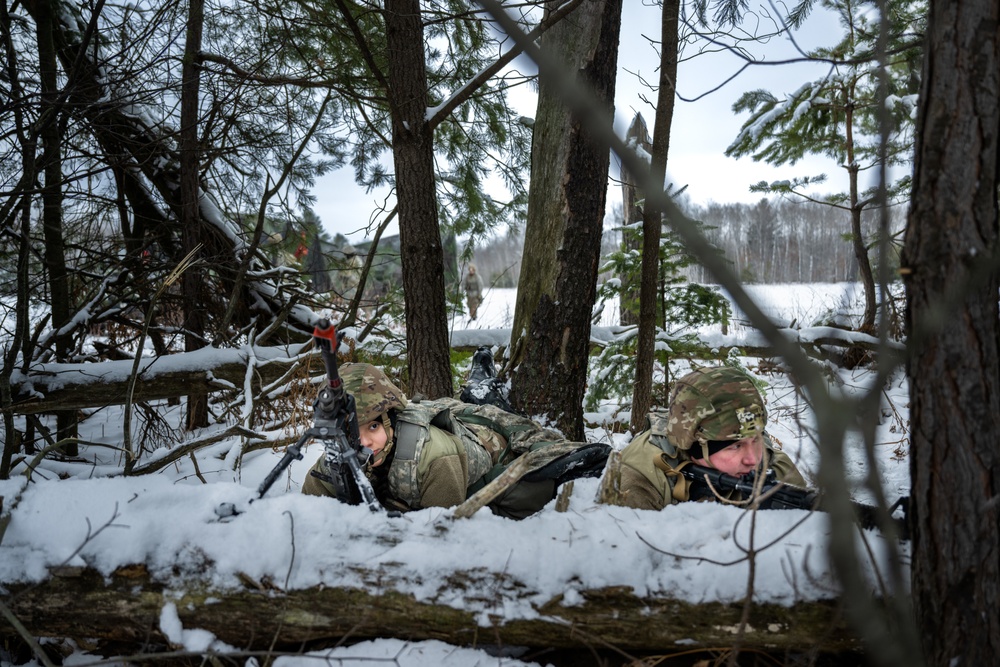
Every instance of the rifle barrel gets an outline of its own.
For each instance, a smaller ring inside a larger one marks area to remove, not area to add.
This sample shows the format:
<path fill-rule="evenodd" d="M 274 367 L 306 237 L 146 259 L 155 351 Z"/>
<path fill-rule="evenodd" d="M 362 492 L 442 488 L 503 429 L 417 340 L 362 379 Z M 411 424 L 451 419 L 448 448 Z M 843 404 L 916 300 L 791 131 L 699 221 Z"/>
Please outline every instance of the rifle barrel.
<path fill-rule="evenodd" d="M 824 511 L 822 494 L 816 490 L 797 487 L 774 479 L 765 478 L 759 489 L 755 488 L 755 477 L 753 473 L 740 477 L 729 475 L 718 470 L 688 462 L 681 470 L 682 474 L 694 485 L 705 487 L 709 486 L 720 494 L 738 492 L 745 498 L 751 498 L 756 490 L 763 499 L 759 506 L 760 509 L 799 509 Z M 864 529 L 878 528 L 880 513 L 879 508 L 854 501 L 851 502 L 857 522 Z M 890 516 L 897 506 L 902 506 L 906 511 L 906 501 L 900 498 L 888 511 L 890 520 L 896 527 L 901 540 L 910 540 L 907 517 L 898 518 Z"/>

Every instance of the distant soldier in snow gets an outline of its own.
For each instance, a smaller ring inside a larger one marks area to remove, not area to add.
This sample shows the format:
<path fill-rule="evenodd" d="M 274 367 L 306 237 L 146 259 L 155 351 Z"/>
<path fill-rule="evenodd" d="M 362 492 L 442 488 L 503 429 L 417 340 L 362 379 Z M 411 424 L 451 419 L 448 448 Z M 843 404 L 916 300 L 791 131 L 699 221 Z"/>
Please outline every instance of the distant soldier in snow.
<path fill-rule="evenodd" d="M 482 284 L 475 265 L 471 263 L 468 265 L 467 274 L 463 277 L 462 286 L 466 296 L 466 300 L 471 321 L 477 319 L 477 311 L 482 299 Z"/>
<path fill-rule="evenodd" d="M 767 415 L 763 399 L 753 382 L 743 371 L 728 367 L 715 367 L 696 370 L 677 381 L 667 410 L 655 409 L 647 416 L 647 428 L 633 439 L 621 452 L 619 462 L 608 466 L 601 484 L 600 498 L 602 502 L 636 508 L 658 510 L 675 503 L 691 500 L 689 484 L 679 471 L 691 462 L 734 476 L 741 476 L 755 470 L 773 470 L 778 480 L 797 487 L 806 487 L 805 481 L 791 460 L 764 431 Z"/>
<path fill-rule="evenodd" d="M 555 496 L 558 485 L 583 476 L 598 477 L 610 451 L 609 445 L 569 442 L 553 430 L 545 429 L 528 419 L 491 405 L 475 405 L 452 399 L 408 401 L 403 392 L 379 369 L 367 363 L 346 364 L 340 369 L 345 388 L 355 399 L 361 444 L 373 454 L 364 469 L 380 502 L 388 509 L 406 511 L 432 507 L 454 507 L 503 473 L 510 463 L 529 453 L 539 465 L 518 478 L 488 505 L 495 514 L 514 519 L 523 518 L 543 508 Z M 301 492 L 312 495 L 337 496 L 325 458 L 321 457 L 307 476 Z"/>
<path fill-rule="evenodd" d="M 341 292 L 342 297 L 348 301 L 354 298 L 357 288 L 359 284 L 363 266 L 357 250 L 353 245 L 347 243 L 340 249 L 344 256 L 344 261 L 340 272 Z"/>

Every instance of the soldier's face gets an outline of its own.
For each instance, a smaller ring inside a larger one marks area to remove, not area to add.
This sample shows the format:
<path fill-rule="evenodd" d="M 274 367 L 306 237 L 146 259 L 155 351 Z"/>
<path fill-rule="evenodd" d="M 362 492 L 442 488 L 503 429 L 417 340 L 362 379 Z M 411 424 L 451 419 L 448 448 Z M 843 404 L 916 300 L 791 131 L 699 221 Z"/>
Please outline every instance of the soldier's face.
<path fill-rule="evenodd" d="M 377 455 L 386 447 L 388 439 L 388 435 L 380 420 L 374 420 L 360 427 L 360 438 L 362 446 L 370 449 L 373 453 L 374 466 L 381 465 L 385 460 L 379 460 Z"/>
<path fill-rule="evenodd" d="M 714 468 L 724 473 L 735 476 L 745 475 L 757 467 L 763 456 L 764 444 L 762 435 L 757 435 L 739 440 L 711 455 L 708 460 Z"/>

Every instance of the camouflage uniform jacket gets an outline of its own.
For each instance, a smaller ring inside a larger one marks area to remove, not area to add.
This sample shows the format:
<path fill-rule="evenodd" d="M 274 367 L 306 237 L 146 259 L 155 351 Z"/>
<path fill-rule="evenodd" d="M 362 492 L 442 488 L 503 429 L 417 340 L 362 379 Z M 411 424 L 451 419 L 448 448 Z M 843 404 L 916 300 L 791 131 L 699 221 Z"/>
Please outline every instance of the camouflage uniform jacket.
<path fill-rule="evenodd" d="M 563 440 L 556 432 L 542 428 L 530 420 L 504 411 L 492 405 L 470 405 L 448 397 L 432 401 L 412 402 L 397 414 L 394 452 L 386 464 L 389 470 L 371 469 L 367 471 L 382 504 L 395 509 L 414 510 L 429 507 L 452 507 L 464 501 L 477 484 L 496 464 L 504 464 L 530 449 Z M 302 492 L 315 495 L 335 495 L 331 486 L 309 474 L 303 485 Z M 312 469 L 328 474 L 322 456 Z"/>
<path fill-rule="evenodd" d="M 601 497 L 608 503 L 640 509 L 660 510 L 669 505 L 688 500 L 686 488 L 675 488 L 674 482 L 656 462 L 660 459 L 675 467 L 690 459 L 686 451 L 676 449 L 667 439 L 664 430 L 665 419 L 657 420 L 654 412 L 648 424 L 648 428 L 637 436 L 621 451 L 619 467 L 607 472 L 602 480 Z M 792 485 L 805 487 L 806 483 L 790 458 L 784 453 L 776 449 L 770 437 L 764 433 L 765 453 L 768 459 L 768 466 L 774 470 L 778 479 Z M 617 489 L 608 488 L 617 483 Z"/>
<path fill-rule="evenodd" d="M 482 284 L 478 273 L 476 274 L 466 274 L 463 279 L 463 288 L 466 295 L 467 299 L 472 299 L 478 302 L 481 298 L 482 294 Z"/>

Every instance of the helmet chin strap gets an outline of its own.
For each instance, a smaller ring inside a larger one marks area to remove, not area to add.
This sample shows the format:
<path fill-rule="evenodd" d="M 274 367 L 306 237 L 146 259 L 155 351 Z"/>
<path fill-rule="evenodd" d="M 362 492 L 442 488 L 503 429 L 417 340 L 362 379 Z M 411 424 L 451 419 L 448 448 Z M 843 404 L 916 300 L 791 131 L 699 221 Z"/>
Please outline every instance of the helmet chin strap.
<path fill-rule="evenodd" d="M 394 440 L 394 431 L 391 425 L 391 421 L 387 413 L 381 414 L 381 421 L 386 434 L 386 444 L 384 448 L 373 456 L 370 463 L 371 467 L 376 467 L 382 464 L 391 452 L 395 443 Z"/>
<path fill-rule="evenodd" d="M 699 440 L 695 442 L 700 447 L 702 454 L 701 459 L 703 460 L 706 467 L 714 468 L 711 461 L 710 456 L 708 442 L 704 440 Z"/>

